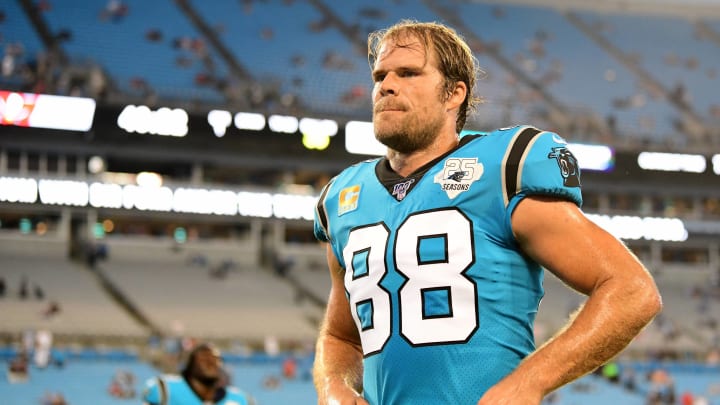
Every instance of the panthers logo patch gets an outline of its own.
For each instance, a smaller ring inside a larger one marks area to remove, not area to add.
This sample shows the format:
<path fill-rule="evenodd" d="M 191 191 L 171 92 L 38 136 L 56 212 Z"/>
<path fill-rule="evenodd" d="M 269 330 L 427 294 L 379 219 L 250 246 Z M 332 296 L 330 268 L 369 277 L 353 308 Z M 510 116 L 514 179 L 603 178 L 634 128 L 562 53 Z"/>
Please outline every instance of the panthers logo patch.
<path fill-rule="evenodd" d="M 580 187 L 580 171 L 577 160 L 575 157 L 567 147 L 553 147 L 551 152 L 548 154 L 548 158 L 553 158 L 557 161 L 563 180 L 564 186 L 571 187 Z"/>

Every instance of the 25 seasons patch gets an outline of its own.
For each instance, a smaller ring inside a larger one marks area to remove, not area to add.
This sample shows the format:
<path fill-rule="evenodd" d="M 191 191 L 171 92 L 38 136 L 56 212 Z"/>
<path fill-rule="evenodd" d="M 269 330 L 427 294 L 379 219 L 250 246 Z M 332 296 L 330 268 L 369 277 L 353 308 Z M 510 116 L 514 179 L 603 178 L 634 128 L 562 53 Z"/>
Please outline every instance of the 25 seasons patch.
<path fill-rule="evenodd" d="M 434 178 L 434 182 L 440 184 L 441 189 L 447 193 L 448 198 L 452 199 L 456 197 L 461 193 L 469 190 L 471 185 L 482 176 L 484 169 L 482 163 L 478 163 L 476 158 L 451 158 L 446 160 L 443 169 Z"/>

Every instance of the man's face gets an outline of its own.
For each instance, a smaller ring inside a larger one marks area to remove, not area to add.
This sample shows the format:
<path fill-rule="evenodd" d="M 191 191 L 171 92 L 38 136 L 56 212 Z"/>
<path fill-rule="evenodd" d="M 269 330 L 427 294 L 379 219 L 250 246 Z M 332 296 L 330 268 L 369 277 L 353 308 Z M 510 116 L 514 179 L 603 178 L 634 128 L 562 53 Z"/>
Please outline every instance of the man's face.
<path fill-rule="evenodd" d="M 212 348 L 204 348 L 197 351 L 195 354 L 194 360 L 191 372 L 192 377 L 202 381 L 218 380 L 221 376 L 222 360 L 218 351 Z"/>
<path fill-rule="evenodd" d="M 382 45 L 372 73 L 374 83 L 373 94 L 373 118 L 375 133 L 378 140 L 390 148 L 403 153 L 408 153 L 425 148 L 431 144 L 444 124 L 447 117 L 442 92 L 443 77 L 437 66 L 437 58 L 434 51 L 425 49 L 420 41 L 412 37 L 405 37 L 398 40 L 388 40 Z"/>

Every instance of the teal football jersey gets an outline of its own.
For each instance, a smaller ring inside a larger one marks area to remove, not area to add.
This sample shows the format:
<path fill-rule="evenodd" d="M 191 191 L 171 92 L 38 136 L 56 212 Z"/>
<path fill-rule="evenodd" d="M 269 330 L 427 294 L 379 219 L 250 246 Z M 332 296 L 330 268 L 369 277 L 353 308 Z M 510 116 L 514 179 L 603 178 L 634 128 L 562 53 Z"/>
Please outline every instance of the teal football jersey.
<path fill-rule="evenodd" d="M 582 204 L 579 168 L 565 141 L 556 134 L 525 126 L 462 137 L 459 146 L 404 179 L 391 171 L 385 158 L 374 159 L 351 166 L 332 179 L 323 190 L 316 209 L 315 234 L 318 239 L 329 242 L 336 257 L 345 270 L 344 281 L 352 315 L 360 335 L 364 357 L 364 396 L 372 404 L 475 404 L 486 390 L 510 372 L 535 348 L 533 325 L 543 291 L 543 269 L 520 252 L 511 228 L 511 214 L 518 202 L 527 195 L 548 195 Z"/>
<path fill-rule="evenodd" d="M 165 396 L 163 399 L 163 391 L 161 388 L 159 378 L 152 378 L 147 381 L 143 394 L 143 400 L 145 404 L 154 405 L 204 405 L 208 403 L 201 400 L 182 376 L 176 375 L 165 375 L 161 377 L 165 387 Z M 211 403 L 221 405 L 253 405 L 255 402 L 242 391 L 234 387 L 227 387 L 224 391 L 222 396 Z"/>

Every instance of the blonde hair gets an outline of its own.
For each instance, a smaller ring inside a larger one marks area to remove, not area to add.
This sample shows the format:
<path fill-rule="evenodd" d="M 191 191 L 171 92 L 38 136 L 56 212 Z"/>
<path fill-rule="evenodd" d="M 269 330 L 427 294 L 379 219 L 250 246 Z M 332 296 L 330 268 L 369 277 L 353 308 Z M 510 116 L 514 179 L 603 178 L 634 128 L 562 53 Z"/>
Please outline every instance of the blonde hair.
<path fill-rule="evenodd" d="M 447 98 L 452 92 L 457 82 L 464 82 L 467 87 L 466 97 L 460 107 L 456 121 L 456 132 L 460 133 L 469 115 L 482 100 L 473 95 L 476 80 L 479 70 L 477 60 L 465 40 L 453 29 L 445 25 L 434 22 L 420 22 L 408 19 L 404 19 L 390 27 L 370 33 L 368 37 L 368 60 L 372 72 L 382 44 L 388 40 L 396 40 L 410 37 L 419 39 L 426 50 L 434 50 L 437 56 L 440 72 L 444 75 L 443 93 Z"/>

